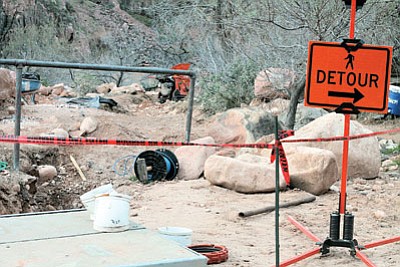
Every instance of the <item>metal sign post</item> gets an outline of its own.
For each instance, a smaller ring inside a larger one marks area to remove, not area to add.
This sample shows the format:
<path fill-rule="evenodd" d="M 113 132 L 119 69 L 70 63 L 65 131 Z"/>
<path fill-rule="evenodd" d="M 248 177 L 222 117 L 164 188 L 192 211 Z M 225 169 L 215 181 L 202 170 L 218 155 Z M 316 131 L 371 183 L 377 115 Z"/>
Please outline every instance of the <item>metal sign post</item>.
<path fill-rule="evenodd" d="M 311 250 L 282 263 L 276 266 L 288 266 L 320 253 L 324 255 L 330 252 L 330 247 L 343 247 L 350 248 L 350 255 L 358 257 L 365 265 L 372 267 L 376 266 L 360 250 L 366 249 L 400 241 L 400 236 L 370 243 L 359 247 L 357 240 L 353 239 L 354 225 L 354 215 L 346 211 L 348 157 L 350 130 L 350 114 L 365 111 L 380 113 L 387 113 L 387 101 L 391 68 L 392 47 L 382 47 L 364 46 L 362 41 L 354 39 L 355 19 L 357 4 L 364 4 L 365 0 L 361 1 L 351 0 L 350 30 L 349 38 L 338 46 L 334 43 L 311 42 L 309 49 L 309 59 L 307 71 L 307 78 L 305 96 L 305 105 L 329 108 L 336 108 L 336 112 L 344 114 L 344 133 L 342 169 L 339 205 L 339 209 L 330 215 L 330 230 L 329 237 L 323 242 L 290 216 L 288 220 L 322 248 Z M 333 53 L 323 52 L 327 48 L 320 49 L 320 45 L 335 49 Z M 356 67 L 359 62 L 354 59 L 361 59 L 361 67 L 356 75 Z M 378 60 L 370 61 L 365 59 L 377 56 Z M 343 224 L 342 233 L 342 238 L 340 238 L 341 230 L 339 225 Z M 329 55 L 334 55 L 334 60 L 330 60 Z M 364 48 L 373 49 L 368 51 Z M 350 0 L 346 0 L 347 4 Z"/>

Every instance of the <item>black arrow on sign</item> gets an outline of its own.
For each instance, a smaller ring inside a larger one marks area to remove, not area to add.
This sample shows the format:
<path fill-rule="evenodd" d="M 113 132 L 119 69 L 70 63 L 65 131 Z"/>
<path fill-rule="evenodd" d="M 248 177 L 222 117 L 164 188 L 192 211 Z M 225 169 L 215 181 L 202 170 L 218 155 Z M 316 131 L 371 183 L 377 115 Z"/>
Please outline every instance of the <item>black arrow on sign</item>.
<path fill-rule="evenodd" d="M 354 88 L 354 92 L 344 92 L 330 91 L 328 92 L 328 96 L 336 97 L 349 98 L 353 98 L 353 104 L 357 102 L 365 96 L 356 88 Z"/>

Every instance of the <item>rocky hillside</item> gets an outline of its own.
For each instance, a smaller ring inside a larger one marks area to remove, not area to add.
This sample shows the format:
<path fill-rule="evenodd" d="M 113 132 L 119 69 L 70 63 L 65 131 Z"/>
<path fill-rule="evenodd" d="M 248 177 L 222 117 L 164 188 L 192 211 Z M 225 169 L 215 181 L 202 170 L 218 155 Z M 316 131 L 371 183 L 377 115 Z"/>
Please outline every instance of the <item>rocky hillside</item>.
<path fill-rule="evenodd" d="M 79 52 L 81 54 L 70 55 L 81 61 L 88 61 L 90 56 L 94 57 L 109 51 L 119 47 L 118 41 L 141 42 L 144 46 L 151 47 L 152 40 L 154 35 L 150 28 L 139 22 L 126 12 L 120 8 L 119 2 L 114 0 L 106 1 L 88 1 L 74 0 L 70 1 L 62 0 L 34 0 L 25 1 L 19 0 L 15 1 L 7 0 L 0 2 L 2 5 L 0 20 L 0 32 L 2 40 L 3 57 L 18 56 L 7 50 L 7 44 L 13 36 L 19 30 L 24 29 L 28 35 L 28 39 L 34 38 L 33 27 L 43 28 L 48 24 L 56 29 L 56 41 L 67 47 L 70 52 Z M 32 54 L 27 53 L 28 58 L 32 58 Z M 123 38 L 123 40 L 117 40 L 117 38 Z M 125 46 L 130 45 L 126 42 Z M 82 59 L 77 58 L 80 55 Z"/>

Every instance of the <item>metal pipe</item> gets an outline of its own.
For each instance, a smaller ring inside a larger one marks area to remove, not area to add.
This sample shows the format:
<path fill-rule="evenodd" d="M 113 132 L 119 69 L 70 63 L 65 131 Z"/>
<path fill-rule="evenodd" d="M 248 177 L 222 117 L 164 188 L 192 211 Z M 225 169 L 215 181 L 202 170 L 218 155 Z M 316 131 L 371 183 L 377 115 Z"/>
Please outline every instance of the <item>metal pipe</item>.
<path fill-rule="evenodd" d="M 280 185 L 279 181 L 280 176 L 279 167 L 279 149 L 278 144 L 279 140 L 278 127 L 278 117 L 276 114 L 275 119 L 275 147 L 272 149 L 275 149 L 275 157 L 276 155 L 275 162 L 275 214 L 275 243 L 276 249 L 275 247 L 276 259 L 276 266 L 280 266 L 279 261 L 280 263 L 280 259 L 279 246 L 280 248 L 279 239 L 279 195 Z"/>
<path fill-rule="evenodd" d="M 14 134 L 17 138 L 20 134 L 21 111 L 21 103 L 22 81 L 22 72 L 23 66 L 21 65 L 17 65 L 16 68 L 16 88 L 15 105 L 16 109 L 15 116 L 15 125 Z M 20 146 L 19 142 L 14 144 L 13 155 L 13 168 L 15 171 L 19 171 Z"/>
<path fill-rule="evenodd" d="M 9 65 L 20 66 L 18 65 L 24 66 L 45 67 L 56 68 L 79 69 L 95 70 L 110 71 L 138 72 L 145 73 L 166 74 L 187 75 L 191 77 L 195 76 L 194 72 L 186 70 L 177 70 L 164 68 L 144 67 L 131 67 L 114 65 L 98 64 L 69 63 L 63 62 L 53 62 L 32 60 L 10 59 L 0 59 L 0 64 Z"/>
<path fill-rule="evenodd" d="M 193 109 L 194 100 L 195 90 L 195 82 L 196 78 L 194 74 L 191 78 L 190 85 L 189 94 L 188 105 L 188 109 L 186 123 L 186 133 L 185 140 L 186 142 L 190 142 L 191 128 L 192 119 Z"/>
<path fill-rule="evenodd" d="M 265 207 L 247 211 L 241 212 L 238 213 L 238 216 L 244 218 L 242 217 L 247 217 L 260 214 L 263 213 L 267 213 L 271 212 L 275 210 L 275 205 L 271 205 Z M 285 208 L 302 204 L 312 202 L 316 200 L 316 196 L 309 196 L 296 200 L 287 202 L 279 205 L 279 208 Z"/>
<path fill-rule="evenodd" d="M 13 65 L 17 67 L 16 102 L 15 136 L 19 136 L 20 132 L 21 102 L 22 78 L 22 67 L 27 66 L 41 67 L 58 68 L 76 69 L 95 70 L 107 71 L 130 72 L 151 73 L 160 74 L 185 75 L 191 78 L 189 95 L 186 128 L 185 141 L 190 142 L 191 129 L 193 109 L 195 84 L 196 76 L 195 72 L 187 70 L 179 70 L 162 68 L 144 67 L 132 67 L 112 65 L 98 64 L 67 63 L 65 62 L 53 62 L 33 60 L 11 59 L 0 59 L 0 64 L 7 65 Z M 19 170 L 19 143 L 14 144 L 14 169 Z"/>

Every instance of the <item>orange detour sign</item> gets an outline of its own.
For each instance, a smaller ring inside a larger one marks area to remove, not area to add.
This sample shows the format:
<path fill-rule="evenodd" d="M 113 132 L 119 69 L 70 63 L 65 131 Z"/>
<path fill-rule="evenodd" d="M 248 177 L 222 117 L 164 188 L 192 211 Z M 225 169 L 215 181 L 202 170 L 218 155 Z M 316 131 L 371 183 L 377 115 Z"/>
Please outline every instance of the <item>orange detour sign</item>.
<path fill-rule="evenodd" d="M 387 113 L 388 92 L 390 80 L 392 53 L 392 47 L 388 46 L 357 45 L 354 43 L 343 43 L 310 41 L 309 45 L 309 49 L 306 80 L 305 97 L 304 101 L 306 106 L 320 107 L 322 108 L 335 109 L 342 105 L 354 107 L 358 111 L 381 113 Z"/>

